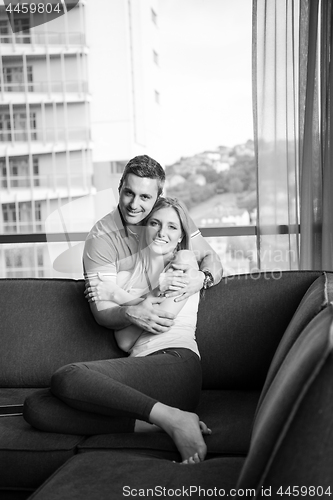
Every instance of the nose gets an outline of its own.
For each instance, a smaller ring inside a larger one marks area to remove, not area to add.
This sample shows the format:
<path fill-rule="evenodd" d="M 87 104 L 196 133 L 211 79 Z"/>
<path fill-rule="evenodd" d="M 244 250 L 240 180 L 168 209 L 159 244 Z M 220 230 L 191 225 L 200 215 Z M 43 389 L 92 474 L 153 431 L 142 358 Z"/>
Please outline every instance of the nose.
<path fill-rule="evenodd" d="M 164 237 L 166 233 L 165 230 L 165 228 L 162 224 L 159 228 L 158 235 L 161 239 L 162 238 Z"/>
<path fill-rule="evenodd" d="M 130 203 L 130 207 L 132 210 L 136 210 L 139 206 L 139 201 L 138 197 L 133 197 Z"/>

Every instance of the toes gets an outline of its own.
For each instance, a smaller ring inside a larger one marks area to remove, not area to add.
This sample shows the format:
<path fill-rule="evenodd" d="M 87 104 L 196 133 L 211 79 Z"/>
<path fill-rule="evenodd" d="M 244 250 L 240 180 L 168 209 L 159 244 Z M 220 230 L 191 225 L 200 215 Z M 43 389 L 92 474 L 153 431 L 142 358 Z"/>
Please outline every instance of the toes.
<path fill-rule="evenodd" d="M 181 464 L 193 464 L 200 463 L 201 461 L 200 457 L 198 453 L 195 453 L 195 454 L 187 459 L 182 461 Z"/>
<path fill-rule="evenodd" d="M 201 429 L 202 434 L 207 435 L 205 434 L 210 434 L 212 433 L 211 429 L 207 427 L 207 426 L 203 421 L 199 421 L 200 431 Z"/>

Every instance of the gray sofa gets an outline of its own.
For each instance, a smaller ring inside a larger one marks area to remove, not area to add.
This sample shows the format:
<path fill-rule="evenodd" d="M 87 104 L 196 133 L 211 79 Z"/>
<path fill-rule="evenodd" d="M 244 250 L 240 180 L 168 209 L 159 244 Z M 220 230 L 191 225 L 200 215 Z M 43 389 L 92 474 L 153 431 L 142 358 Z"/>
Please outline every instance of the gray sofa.
<path fill-rule="evenodd" d="M 213 431 L 207 438 L 208 456 L 203 463 L 186 467 L 174 462 L 180 458 L 172 440 L 164 433 L 109 433 L 109 417 L 96 416 L 94 429 L 87 428 L 85 422 L 73 423 L 73 434 L 47 433 L 31 427 L 22 416 L 24 400 L 28 397 L 24 412 L 39 412 L 29 403 L 29 394 L 39 392 L 39 408 L 49 396 L 48 388 L 51 375 L 57 368 L 71 362 L 124 356 L 114 341 L 112 331 L 97 325 L 84 298 L 84 282 L 64 279 L 4 279 L 0 280 L 0 466 L 0 498 L 6 499 L 64 500 L 71 499 L 114 499 L 137 496 L 176 496 L 198 498 L 205 496 L 222 496 L 287 498 L 290 486 L 291 496 L 316 497 L 328 498 L 333 489 L 333 273 L 305 271 L 290 271 L 281 273 L 265 273 L 227 277 L 218 285 L 206 291 L 200 302 L 197 338 L 202 357 L 203 379 L 202 397 L 197 412 Z"/>

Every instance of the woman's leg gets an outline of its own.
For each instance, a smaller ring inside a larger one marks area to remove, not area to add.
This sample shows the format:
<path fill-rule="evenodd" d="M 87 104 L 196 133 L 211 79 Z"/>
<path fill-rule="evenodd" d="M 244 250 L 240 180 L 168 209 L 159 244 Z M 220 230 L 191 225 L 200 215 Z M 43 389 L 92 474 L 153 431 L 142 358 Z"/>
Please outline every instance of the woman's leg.
<path fill-rule="evenodd" d="M 196 354 L 187 349 L 177 349 L 179 355 L 157 354 L 141 357 L 131 357 L 72 364 L 61 368 L 51 377 L 51 390 L 54 395 L 69 405 L 77 409 L 112 416 L 127 416 L 144 420 L 148 422 L 151 409 L 157 401 L 183 409 L 193 411 L 198 403 L 201 389 L 201 367 L 199 359 Z"/>
<path fill-rule="evenodd" d="M 52 377 L 51 388 L 53 394 L 72 407 L 80 410 L 112 416 L 122 416 L 135 418 L 158 425 L 171 436 L 181 454 L 183 460 L 187 460 L 197 452 L 202 460 L 205 456 L 206 448 L 201 433 L 201 429 L 198 417 L 193 412 L 199 400 L 201 388 L 201 368 L 199 359 L 194 353 L 187 349 L 175 349 L 173 354 L 156 354 L 144 357 L 133 357 L 69 365 L 58 370 Z M 203 427 L 204 433 L 207 428 Z"/>

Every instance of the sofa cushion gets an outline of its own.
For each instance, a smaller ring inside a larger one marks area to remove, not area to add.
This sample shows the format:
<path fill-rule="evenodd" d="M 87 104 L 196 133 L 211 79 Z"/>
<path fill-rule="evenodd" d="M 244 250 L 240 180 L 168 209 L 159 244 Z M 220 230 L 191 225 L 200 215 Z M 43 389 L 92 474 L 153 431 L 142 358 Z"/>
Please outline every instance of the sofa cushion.
<path fill-rule="evenodd" d="M 0 279 L 0 316 L 2 348 L 0 350 L 0 387 L 49 387 L 51 374 L 61 366 L 71 362 L 119 357 L 125 354 L 116 345 L 112 332 L 97 324 L 84 297 L 84 280 L 78 281 L 67 279 Z"/>
<path fill-rule="evenodd" d="M 207 290 L 200 301 L 196 335 L 202 359 L 203 389 L 262 389 L 270 364 L 281 338 L 307 289 L 322 273 L 305 271 L 289 271 L 287 272 L 265 272 L 257 274 L 240 275 L 226 277 L 217 285 Z"/>
<path fill-rule="evenodd" d="M 259 396 L 259 391 L 202 391 L 201 400 L 196 411 L 201 419 L 212 429 L 212 434 L 205 437 L 209 456 L 224 455 L 246 455 L 248 451 L 255 410 Z M 158 456 L 180 461 L 177 449 L 170 437 L 165 432 L 141 432 L 137 433 L 112 434 L 89 437 L 79 445 L 79 451 L 122 449 L 139 450 L 143 453 L 148 454 L 154 453 Z"/>
<path fill-rule="evenodd" d="M 333 302 L 333 273 L 324 273 L 308 289 L 298 307 L 280 342 L 273 359 L 268 372 L 264 387 L 262 391 L 258 406 L 259 407 L 284 359 L 295 341 L 313 317 L 329 304 Z"/>
<path fill-rule="evenodd" d="M 0 417 L 0 488 L 36 488 L 61 465 L 76 452 L 76 448 L 83 438 L 76 435 L 71 436 L 67 435 L 44 433 L 34 430 L 21 416 Z"/>
<path fill-rule="evenodd" d="M 210 496 L 223 496 L 219 490 L 225 489 L 228 493 L 235 486 L 244 458 L 239 457 L 210 459 L 196 465 L 185 466 L 168 460 L 119 452 L 103 452 L 99 451 L 80 454 L 71 459 L 31 496 L 29 500 L 113 500 L 137 497 L 161 498 L 178 497 L 182 498 L 189 497 L 196 498 Z"/>
<path fill-rule="evenodd" d="M 304 486 L 320 486 L 325 489 L 332 484 L 333 440 L 333 306 L 329 305 L 312 320 L 295 342 L 280 367 L 260 407 L 255 421 L 249 454 L 245 463 L 238 486 L 250 488 L 271 487 L 276 495 L 279 486 L 286 488 L 293 485 Z"/>
<path fill-rule="evenodd" d="M 34 388 L 0 388 L 0 405 L 23 405 L 24 401 L 25 401 L 26 397 L 35 392 L 37 390 Z"/>

